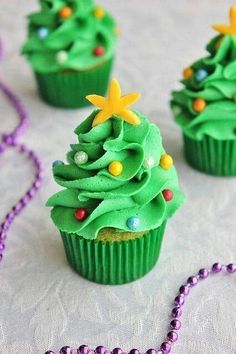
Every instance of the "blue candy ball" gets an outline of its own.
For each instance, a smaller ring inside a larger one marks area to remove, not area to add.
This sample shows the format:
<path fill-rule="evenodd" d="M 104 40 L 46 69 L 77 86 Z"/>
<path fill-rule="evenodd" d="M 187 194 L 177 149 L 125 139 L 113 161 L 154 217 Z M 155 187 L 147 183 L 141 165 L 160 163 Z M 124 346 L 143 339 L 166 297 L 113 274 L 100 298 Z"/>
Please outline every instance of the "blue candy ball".
<path fill-rule="evenodd" d="M 43 39 L 47 37 L 49 32 L 49 31 L 46 27 L 42 27 L 37 30 L 37 34 L 40 39 Z"/>
<path fill-rule="evenodd" d="M 57 160 L 53 162 L 52 166 L 53 168 L 60 165 L 64 165 L 64 162 L 60 160 Z"/>
<path fill-rule="evenodd" d="M 138 227 L 140 223 L 140 219 L 136 216 L 134 216 L 130 217 L 127 221 L 127 224 L 128 228 L 132 230 L 136 230 Z"/>
<path fill-rule="evenodd" d="M 197 81 L 201 81 L 205 79 L 208 75 L 208 72 L 204 69 L 200 69 L 196 72 L 195 77 Z"/>

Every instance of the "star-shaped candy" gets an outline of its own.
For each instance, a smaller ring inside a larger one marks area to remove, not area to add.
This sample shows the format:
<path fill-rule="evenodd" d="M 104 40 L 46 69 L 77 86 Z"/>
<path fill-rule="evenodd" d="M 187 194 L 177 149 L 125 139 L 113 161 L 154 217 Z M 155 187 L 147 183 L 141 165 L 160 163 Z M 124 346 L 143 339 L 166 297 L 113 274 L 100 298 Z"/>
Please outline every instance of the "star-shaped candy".
<path fill-rule="evenodd" d="M 214 27 L 212 28 L 224 35 L 236 35 L 236 6 L 234 6 L 230 8 L 230 23 L 229 25 L 219 24 L 211 26 Z"/>
<path fill-rule="evenodd" d="M 122 96 L 121 95 L 121 89 L 119 83 L 116 79 L 113 79 L 110 84 L 109 88 L 108 97 L 106 98 L 102 96 L 96 95 L 89 95 L 85 97 L 94 105 L 101 109 L 94 119 L 92 126 L 94 127 L 97 125 L 101 124 L 110 119 L 115 115 L 130 124 L 136 125 L 140 125 L 140 119 L 133 111 L 129 109 L 129 106 L 135 103 L 140 97 L 140 93 L 132 93 Z"/>

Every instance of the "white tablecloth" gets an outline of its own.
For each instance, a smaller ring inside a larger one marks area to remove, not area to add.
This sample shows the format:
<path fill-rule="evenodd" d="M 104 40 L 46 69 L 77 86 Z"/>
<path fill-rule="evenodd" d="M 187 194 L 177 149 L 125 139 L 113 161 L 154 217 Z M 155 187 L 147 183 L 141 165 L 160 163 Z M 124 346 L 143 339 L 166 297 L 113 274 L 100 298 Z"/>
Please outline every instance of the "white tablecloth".
<path fill-rule="evenodd" d="M 26 36 L 26 22 L 24 16 L 37 7 L 36 1 L 1 0 L 0 31 L 6 47 L 5 59 L 0 66 L 1 77 L 22 99 L 30 115 L 30 128 L 22 139 L 40 153 L 46 167 L 46 176 L 42 190 L 17 221 L 10 232 L 4 261 L 0 267 L 0 354 L 43 354 L 47 348 L 58 349 L 67 343 L 74 346 L 87 342 L 92 347 L 102 344 L 110 348 L 119 346 L 126 350 L 136 346 L 143 351 L 151 347 L 156 347 L 164 340 L 173 299 L 180 284 L 200 267 L 209 265 L 218 260 L 225 263 L 235 260 L 236 238 L 236 182 L 236 178 L 215 178 L 197 172 L 187 166 L 183 158 L 181 136 L 179 129 L 173 122 L 168 105 L 171 89 L 175 88 L 183 68 L 204 54 L 203 47 L 214 34 L 209 25 L 228 21 L 228 8 L 232 2 L 228 0 L 184 0 L 178 1 L 142 0 L 101 0 L 100 4 L 108 8 L 118 19 L 122 32 L 119 42 L 114 76 L 120 80 L 124 92 L 135 90 L 142 92 L 142 99 L 136 106 L 161 128 L 166 149 L 173 156 L 178 170 L 182 188 L 188 198 L 186 204 L 169 222 L 160 259 L 155 269 L 142 279 L 129 285 L 119 286 L 102 286 L 86 281 L 73 272 L 66 262 L 60 238 L 49 217 L 49 211 L 44 205 L 48 197 L 58 189 L 52 178 L 51 164 L 54 159 L 63 159 L 75 137 L 73 130 L 92 109 L 67 111 L 52 108 L 41 102 L 36 93 L 35 85 L 29 65 L 19 54 L 20 47 Z M 210 354 L 227 354 L 236 353 L 236 288 L 235 278 L 218 275 L 194 289 L 184 308 L 183 325 L 178 343 L 174 347 L 173 353 Z M 12 204 L 30 184 L 32 177 L 32 169 L 30 164 L 12 150 L 0 157 L 0 219 L 4 216 Z M 0 131 L 10 131 L 16 122 L 16 116 L 5 100 L 0 97 Z"/>

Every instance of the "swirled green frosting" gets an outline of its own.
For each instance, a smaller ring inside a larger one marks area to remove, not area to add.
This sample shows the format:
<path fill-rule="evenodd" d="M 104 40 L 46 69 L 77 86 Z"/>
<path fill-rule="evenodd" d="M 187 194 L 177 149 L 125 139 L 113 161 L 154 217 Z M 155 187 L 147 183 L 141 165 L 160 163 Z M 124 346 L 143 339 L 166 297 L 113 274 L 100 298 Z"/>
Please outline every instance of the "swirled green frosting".
<path fill-rule="evenodd" d="M 176 121 L 181 127 L 184 133 L 190 137 L 195 139 L 200 140 L 206 135 L 219 140 L 236 140 L 236 35 L 221 35 L 212 39 L 207 46 L 209 55 L 197 61 L 192 64 L 193 74 L 188 80 L 181 80 L 185 87 L 179 91 L 173 91 L 172 96 L 171 105 Z M 206 102 L 206 107 L 200 112 L 196 112 L 193 107 L 193 101 L 198 98 L 203 98 Z M 207 75 L 204 79 L 199 80 L 199 70 L 203 69 Z"/>
<path fill-rule="evenodd" d="M 127 225 L 127 220 L 133 216 L 138 216 L 140 223 L 136 232 L 154 229 L 159 226 L 177 210 L 184 201 L 184 197 L 179 189 L 176 171 L 173 166 L 167 170 L 163 169 L 159 164 L 160 158 L 164 151 L 159 130 L 155 125 L 150 123 L 146 117 L 135 111 L 141 120 L 141 125 L 130 125 L 116 116 L 102 124 L 92 127 L 93 119 L 98 112 L 96 109 L 75 131 L 79 140 L 78 144 L 71 145 L 71 151 L 67 154 L 68 164 L 54 166 L 53 171 L 55 181 L 65 189 L 49 198 L 47 205 L 53 207 L 51 215 L 56 227 L 65 232 L 78 234 L 87 239 L 95 239 L 101 229 L 111 227 L 120 231 L 131 231 Z M 111 175 L 108 171 L 108 166 L 111 162 L 119 160 L 123 165 L 123 172 L 118 176 Z M 87 152 L 89 158 L 87 163 L 77 166 L 74 161 L 74 154 L 79 151 Z M 89 214 L 85 221 L 78 221 L 75 217 L 76 208 L 85 208 Z M 162 190 L 169 189 L 173 191 L 174 195 L 173 199 L 168 202 L 163 198 Z M 150 168 L 144 167 L 145 158 L 152 156 L 156 163 Z"/>
<path fill-rule="evenodd" d="M 40 0 L 41 10 L 28 16 L 29 23 L 28 28 L 28 39 L 22 49 L 22 53 L 26 55 L 34 70 L 40 73 L 49 73 L 58 72 L 66 70 L 87 70 L 97 66 L 112 58 L 114 54 L 114 49 L 117 35 L 116 30 L 116 24 L 113 18 L 108 12 L 104 11 L 103 15 L 99 17 L 95 16 L 96 7 L 92 0 Z M 60 10 L 68 6 L 72 11 L 72 15 L 68 18 L 60 18 Z M 104 54 L 99 56 L 94 55 L 94 49 L 100 46 L 104 47 Z M 58 59 L 58 53 L 65 52 L 67 57 L 62 60 Z M 40 36 L 40 31 L 44 33 Z"/>

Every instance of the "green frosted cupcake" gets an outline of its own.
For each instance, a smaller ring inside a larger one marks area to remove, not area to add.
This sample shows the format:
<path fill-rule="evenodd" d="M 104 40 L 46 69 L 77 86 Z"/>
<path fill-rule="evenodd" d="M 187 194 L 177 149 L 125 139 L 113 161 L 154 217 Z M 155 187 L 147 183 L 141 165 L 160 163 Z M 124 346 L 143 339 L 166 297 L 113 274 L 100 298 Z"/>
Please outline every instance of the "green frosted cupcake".
<path fill-rule="evenodd" d="M 236 176 L 236 64 L 236 18 L 236 7 L 232 7 L 230 13 L 231 22 L 230 25 L 216 25 L 212 27 L 221 33 L 212 39 L 207 46 L 208 56 L 205 57 L 195 62 L 189 67 L 184 70 L 182 83 L 185 87 L 179 91 L 173 91 L 172 96 L 171 105 L 177 124 L 179 124 L 183 132 L 185 157 L 188 162 L 192 167 L 209 174 L 225 176 Z"/>
<path fill-rule="evenodd" d="M 53 173 L 55 181 L 65 189 L 49 198 L 47 205 L 53 208 L 51 214 L 53 222 L 60 231 L 68 260 L 72 267 L 86 279 L 105 284 L 120 284 L 132 281 L 142 276 L 153 268 L 159 256 L 166 222 L 183 203 L 184 197 L 179 189 L 177 176 L 172 159 L 164 150 L 159 130 L 156 125 L 150 123 L 147 117 L 136 111 L 132 111 L 128 107 L 138 99 L 139 95 L 135 93 L 122 96 L 118 82 L 114 79 L 111 83 L 108 99 L 101 96 L 91 95 L 86 98 L 101 109 L 95 111 L 76 128 L 75 132 L 78 137 L 78 143 L 71 145 L 71 149 L 67 155 L 68 164 L 58 161 L 54 162 Z"/>
<path fill-rule="evenodd" d="M 117 27 L 115 21 L 112 16 L 101 7 L 95 6 L 93 0 L 40 0 L 41 10 L 28 16 L 29 22 L 28 29 L 29 37 L 22 49 L 22 53 L 26 55 L 33 69 L 38 86 L 39 93 L 43 100 L 52 105 L 65 108 L 76 108 L 88 105 L 85 96 L 92 92 L 103 95 L 106 91 L 114 58 L 115 45 L 117 36 Z"/>

